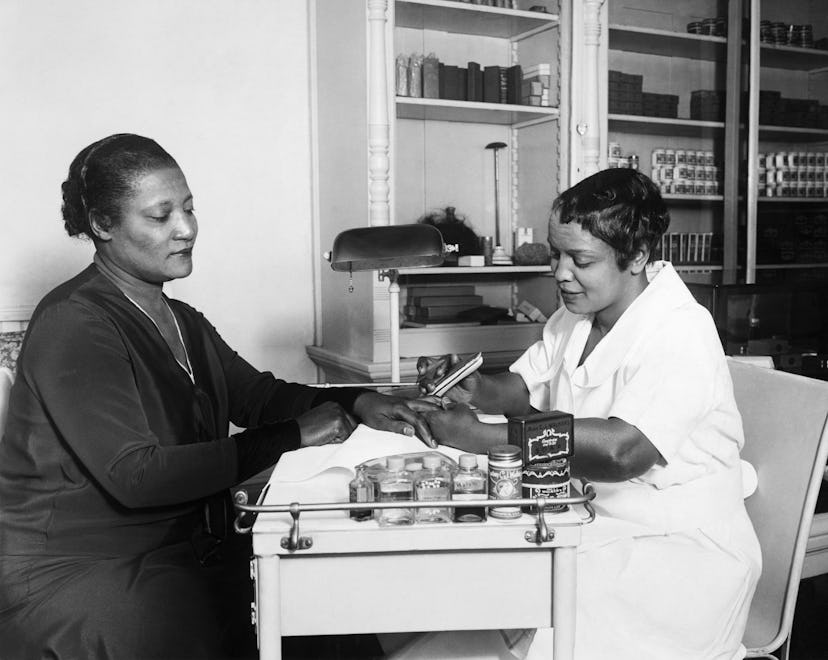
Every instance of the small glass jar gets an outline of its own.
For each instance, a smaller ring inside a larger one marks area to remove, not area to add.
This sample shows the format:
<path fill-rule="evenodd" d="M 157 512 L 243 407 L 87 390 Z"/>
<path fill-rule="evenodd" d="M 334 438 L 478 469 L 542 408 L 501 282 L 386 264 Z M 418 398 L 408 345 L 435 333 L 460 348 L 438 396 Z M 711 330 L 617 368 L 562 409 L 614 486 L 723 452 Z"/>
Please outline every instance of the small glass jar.
<path fill-rule="evenodd" d="M 488 452 L 488 468 L 489 472 L 488 487 L 490 499 L 519 499 L 521 495 L 523 462 L 521 448 L 514 445 L 505 444 L 490 448 Z M 490 508 L 489 515 L 494 518 L 507 519 L 517 518 L 522 516 L 520 506 L 494 506 Z"/>

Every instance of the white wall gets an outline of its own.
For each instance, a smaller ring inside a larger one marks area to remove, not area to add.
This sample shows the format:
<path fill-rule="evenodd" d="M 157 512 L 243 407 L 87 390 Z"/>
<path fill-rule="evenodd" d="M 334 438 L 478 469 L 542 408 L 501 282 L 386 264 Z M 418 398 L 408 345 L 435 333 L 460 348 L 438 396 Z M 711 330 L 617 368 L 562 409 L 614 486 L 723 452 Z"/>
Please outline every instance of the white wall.
<path fill-rule="evenodd" d="M 200 308 L 233 347 L 259 368 L 272 370 L 283 378 L 307 382 L 315 379 L 315 370 L 304 351 L 313 339 L 313 258 L 311 251 L 311 181 L 308 65 L 307 2 L 301 0 L 0 0 L 0 252 L 0 312 L 33 307 L 43 294 L 90 263 L 91 245 L 66 236 L 60 218 L 60 185 L 76 152 L 96 139 L 115 132 L 133 132 L 153 137 L 179 161 L 194 194 L 200 228 L 193 275 L 170 286 L 167 292 Z"/>

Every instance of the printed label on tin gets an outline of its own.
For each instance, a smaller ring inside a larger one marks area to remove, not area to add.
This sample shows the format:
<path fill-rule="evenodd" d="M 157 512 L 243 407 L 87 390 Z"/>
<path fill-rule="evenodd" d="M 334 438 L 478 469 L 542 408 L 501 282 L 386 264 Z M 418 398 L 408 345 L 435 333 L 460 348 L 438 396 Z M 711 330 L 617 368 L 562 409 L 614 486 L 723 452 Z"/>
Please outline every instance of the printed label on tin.
<path fill-rule="evenodd" d="M 569 461 L 566 459 L 559 459 L 550 463 L 541 464 L 537 464 L 524 468 L 522 475 L 522 480 L 523 484 L 530 484 L 534 486 L 542 486 L 558 484 L 569 481 L 570 477 Z"/>
<path fill-rule="evenodd" d="M 573 452 L 573 434 L 574 420 L 571 414 L 554 411 L 552 412 L 509 418 L 508 423 L 509 443 L 523 448 L 523 455 L 524 465 L 540 463 L 547 463 L 561 457 L 570 456 Z"/>
<path fill-rule="evenodd" d="M 564 483 L 543 486 L 528 484 L 523 484 L 522 489 L 522 494 L 523 498 L 535 498 L 542 497 L 548 500 L 553 500 L 559 498 L 565 498 L 569 497 L 569 480 Z M 559 512 L 569 509 L 568 505 L 562 504 L 554 504 L 547 502 L 544 507 L 544 512 Z M 536 505 L 528 508 L 529 513 L 535 513 L 537 509 Z"/>
<path fill-rule="evenodd" d="M 559 431 L 552 427 L 546 427 L 538 430 L 536 434 L 527 437 L 526 442 L 527 462 L 541 462 L 551 460 L 559 456 L 566 455 L 569 451 L 571 433 L 568 429 Z"/>

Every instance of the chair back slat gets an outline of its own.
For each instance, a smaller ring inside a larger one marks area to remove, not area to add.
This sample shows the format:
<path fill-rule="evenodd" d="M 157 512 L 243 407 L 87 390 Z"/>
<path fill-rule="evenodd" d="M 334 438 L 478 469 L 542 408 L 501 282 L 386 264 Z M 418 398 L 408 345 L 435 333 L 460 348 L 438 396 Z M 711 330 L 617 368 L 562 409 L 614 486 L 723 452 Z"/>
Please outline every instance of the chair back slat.
<path fill-rule="evenodd" d="M 771 651 L 779 647 L 789 635 L 811 522 L 828 455 L 828 382 L 758 367 L 730 360 L 729 364 L 737 405 L 742 417 L 746 441 L 741 456 L 754 466 L 758 475 L 758 489 L 745 502 L 762 548 L 763 569 L 752 604 L 744 639 L 745 646 L 750 649 Z"/>
<path fill-rule="evenodd" d="M 0 367 L 0 441 L 2 440 L 7 416 L 10 393 L 14 378 L 13 373 L 6 367 Z"/>

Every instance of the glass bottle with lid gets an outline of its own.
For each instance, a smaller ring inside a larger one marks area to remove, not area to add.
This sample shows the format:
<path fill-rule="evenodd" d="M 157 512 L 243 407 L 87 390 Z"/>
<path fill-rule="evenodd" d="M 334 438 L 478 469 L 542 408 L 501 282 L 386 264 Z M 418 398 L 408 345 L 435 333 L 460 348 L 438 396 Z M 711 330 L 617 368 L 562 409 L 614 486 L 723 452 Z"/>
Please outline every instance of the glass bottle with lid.
<path fill-rule="evenodd" d="M 451 495 L 451 474 L 443 468 L 441 457 L 435 454 L 427 454 L 422 459 L 423 467 L 414 480 L 414 495 L 416 501 L 439 500 L 449 500 Z M 441 507 L 424 507 L 415 509 L 416 522 L 427 523 L 451 522 L 451 511 L 448 506 Z"/>
<path fill-rule="evenodd" d="M 452 500 L 487 500 L 487 477 L 485 472 L 478 467 L 477 455 L 472 454 L 462 454 L 459 458 L 459 469 L 454 478 L 452 488 Z M 487 511 L 485 506 L 479 507 L 455 507 L 454 512 L 454 522 L 484 522 L 487 517 Z"/>
<path fill-rule="evenodd" d="M 353 503 L 369 503 L 374 501 L 374 486 L 367 477 L 364 466 L 358 466 L 355 477 L 349 484 L 349 500 Z M 349 512 L 349 517 L 354 520 L 359 521 L 370 520 L 373 516 L 373 512 L 371 508 L 363 509 L 351 509 Z"/>
<path fill-rule="evenodd" d="M 410 473 L 405 470 L 405 458 L 397 456 L 392 456 L 387 458 L 387 469 L 379 481 L 380 502 L 411 502 L 413 493 L 413 485 Z M 414 520 L 412 507 L 403 508 L 389 508 L 377 509 L 378 513 L 377 519 L 380 526 L 407 525 L 413 524 Z"/>

